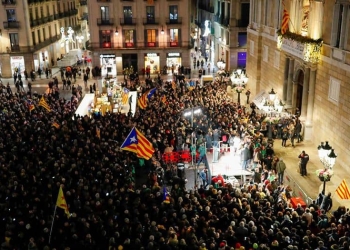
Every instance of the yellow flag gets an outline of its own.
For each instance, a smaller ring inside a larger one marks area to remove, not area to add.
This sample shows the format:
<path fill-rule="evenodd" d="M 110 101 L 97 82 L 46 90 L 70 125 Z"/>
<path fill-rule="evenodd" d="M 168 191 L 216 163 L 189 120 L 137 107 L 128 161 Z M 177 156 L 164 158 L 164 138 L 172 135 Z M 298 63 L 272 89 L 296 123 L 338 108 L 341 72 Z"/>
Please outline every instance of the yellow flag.
<path fill-rule="evenodd" d="M 70 215 L 66 200 L 65 199 L 63 192 L 62 187 L 60 187 L 57 199 L 56 206 L 65 210 L 65 213 L 69 219 Z"/>

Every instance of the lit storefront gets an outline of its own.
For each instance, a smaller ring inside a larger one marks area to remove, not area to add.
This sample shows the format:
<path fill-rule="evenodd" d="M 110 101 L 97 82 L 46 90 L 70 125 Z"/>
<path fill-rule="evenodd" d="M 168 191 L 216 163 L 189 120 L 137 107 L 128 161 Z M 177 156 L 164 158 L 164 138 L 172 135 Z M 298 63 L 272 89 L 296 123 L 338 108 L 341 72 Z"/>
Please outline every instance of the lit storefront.
<path fill-rule="evenodd" d="M 145 69 L 149 68 L 150 69 L 150 73 L 153 74 L 157 73 L 160 69 L 160 63 L 159 54 L 157 53 L 149 53 L 145 54 Z"/>
<path fill-rule="evenodd" d="M 181 53 L 177 52 L 170 52 L 172 53 L 167 53 L 166 64 L 168 68 L 171 68 L 173 65 L 177 70 L 177 68 L 183 64 L 181 64 L 182 62 L 181 57 Z"/>
<path fill-rule="evenodd" d="M 117 75 L 116 60 L 116 55 L 114 54 L 101 54 L 100 57 L 101 75 L 103 76 L 107 76 L 107 74 L 110 76 L 115 76 Z"/>
<path fill-rule="evenodd" d="M 13 76 L 14 72 L 21 73 L 22 75 L 25 69 L 24 57 L 22 56 L 12 56 L 10 57 L 11 71 Z"/>

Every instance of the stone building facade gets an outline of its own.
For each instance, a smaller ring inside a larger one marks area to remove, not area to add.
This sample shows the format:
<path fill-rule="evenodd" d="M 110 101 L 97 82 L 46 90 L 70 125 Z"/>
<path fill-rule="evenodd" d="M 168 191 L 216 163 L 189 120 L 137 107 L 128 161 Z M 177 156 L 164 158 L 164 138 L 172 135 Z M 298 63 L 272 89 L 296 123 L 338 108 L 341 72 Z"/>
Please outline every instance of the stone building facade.
<path fill-rule="evenodd" d="M 298 107 L 301 113 L 301 119 L 304 125 L 304 139 L 314 142 L 317 146 L 322 141 L 329 141 L 338 154 L 337 163 L 345 167 L 350 160 L 349 148 L 350 142 L 350 53 L 350 38 L 349 27 L 350 3 L 346 1 L 291 0 L 287 1 L 257 0 L 251 0 L 250 21 L 248 28 L 247 70 L 251 90 L 256 94 L 274 88 L 285 104 L 285 108 L 290 112 L 294 113 Z M 280 31 L 285 9 L 290 17 L 288 22 L 289 30 L 282 35 Z"/>

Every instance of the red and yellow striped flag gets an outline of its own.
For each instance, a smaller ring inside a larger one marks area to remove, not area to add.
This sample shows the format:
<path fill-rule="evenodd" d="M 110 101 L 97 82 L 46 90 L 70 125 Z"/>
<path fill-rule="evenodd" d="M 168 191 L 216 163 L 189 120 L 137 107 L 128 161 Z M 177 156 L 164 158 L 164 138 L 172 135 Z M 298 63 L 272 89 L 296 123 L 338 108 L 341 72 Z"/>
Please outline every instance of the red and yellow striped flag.
<path fill-rule="evenodd" d="M 56 206 L 60 208 L 64 209 L 65 213 L 69 219 L 70 215 L 67 203 L 64 196 L 63 192 L 62 187 L 60 187 L 57 199 Z"/>
<path fill-rule="evenodd" d="M 350 199 L 350 192 L 346 182 L 344 178 L 341 183 L 336 190 L 336 192 L 341 199 Z"/>
<path fill-rule="evenodd" d="M 283 15 L 281 27 L 281 33 L 283 34 L 287 33 L 286 32 L 289 28 L 289 21 L 290 17 L 289 14 L 285 8 L 284 7 L 283 14 Z"/>
<path fill-rule="evenodd" d="M 45 100 L 43 96 L 42 96 L 40 100 L 38 105 L 44 108 L 49 112 L 51 111 L 50 107 L 46 101 Z"/>
<path fill-rule="evenodd" d="M 166 103 L 167 100 L 165 95 L 163 95 L 161 100 L 163 104 L 167 104 Z"/>
<path fill-rule="evenodd" d="M 57 122 L 53 122 L 52 125 L 54 127 L 58 129 L 60 128 L 60 126 Z"/>
<path fill-rule="evenodd" d="M 129 94 L 130 90 L 126 88 L 123 89 L 122 98 L 122 103 L 123 105 L 127 104 L 129 98 Z"/>

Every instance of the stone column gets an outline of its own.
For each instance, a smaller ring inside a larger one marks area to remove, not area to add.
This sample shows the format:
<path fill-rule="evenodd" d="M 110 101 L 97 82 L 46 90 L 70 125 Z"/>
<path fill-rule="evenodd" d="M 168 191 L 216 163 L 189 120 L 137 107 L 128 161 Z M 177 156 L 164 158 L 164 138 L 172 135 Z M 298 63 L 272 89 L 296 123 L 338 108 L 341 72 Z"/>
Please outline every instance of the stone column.
<path fill-rule="evenodd" d="M 286 57 L 285 60 L 284 74 L 283 85 L 283 91 L 282 98 L 284 103 L 286 103 L 287 99 L 287 94 L 288 78 L 288 69 L 289 71 L 290 58 L 288 57 Z"/>
<path fill-rule="evenodd" d="M 312 129 L 313 125 L 312 123 L 314 106 L 315 90 L 316 72 L 316 68 L 312 68 L 310 74 L 308 99 L 307 108 L 307 114 L 305 126 L 304 139 L 307 140 L 311 140 L 312 138 Z"/>
<path fill-rule="evenodd" d="M 293 111 L 291 112 L 295 113 L 296 107 L 297 92 L 298 88 L 298 83 L 297 81 L 293 81 L 292 86 L 292 106 L 293 110 L 292 108 Z"/>
<path fill-rule="evenodd" d="M 309 89 L 310 72 L 310 68 L 305 68 L 304 74 L 303 85 L 302 102 L 301 113 L 301 117 L 305 119 L 307 114 L 308 95 Z"/>
<path fill-rule="evenodd" d="M 295 60 L 291 58 L 290 61 L 289 66 L 288 77 L 287 94 L 287 99 L 286 106 L 287 108 L 291 108 L 292 106 L 292 102 L 293 86 L 293 82 L 294 66 L 294 62 Z"/>

